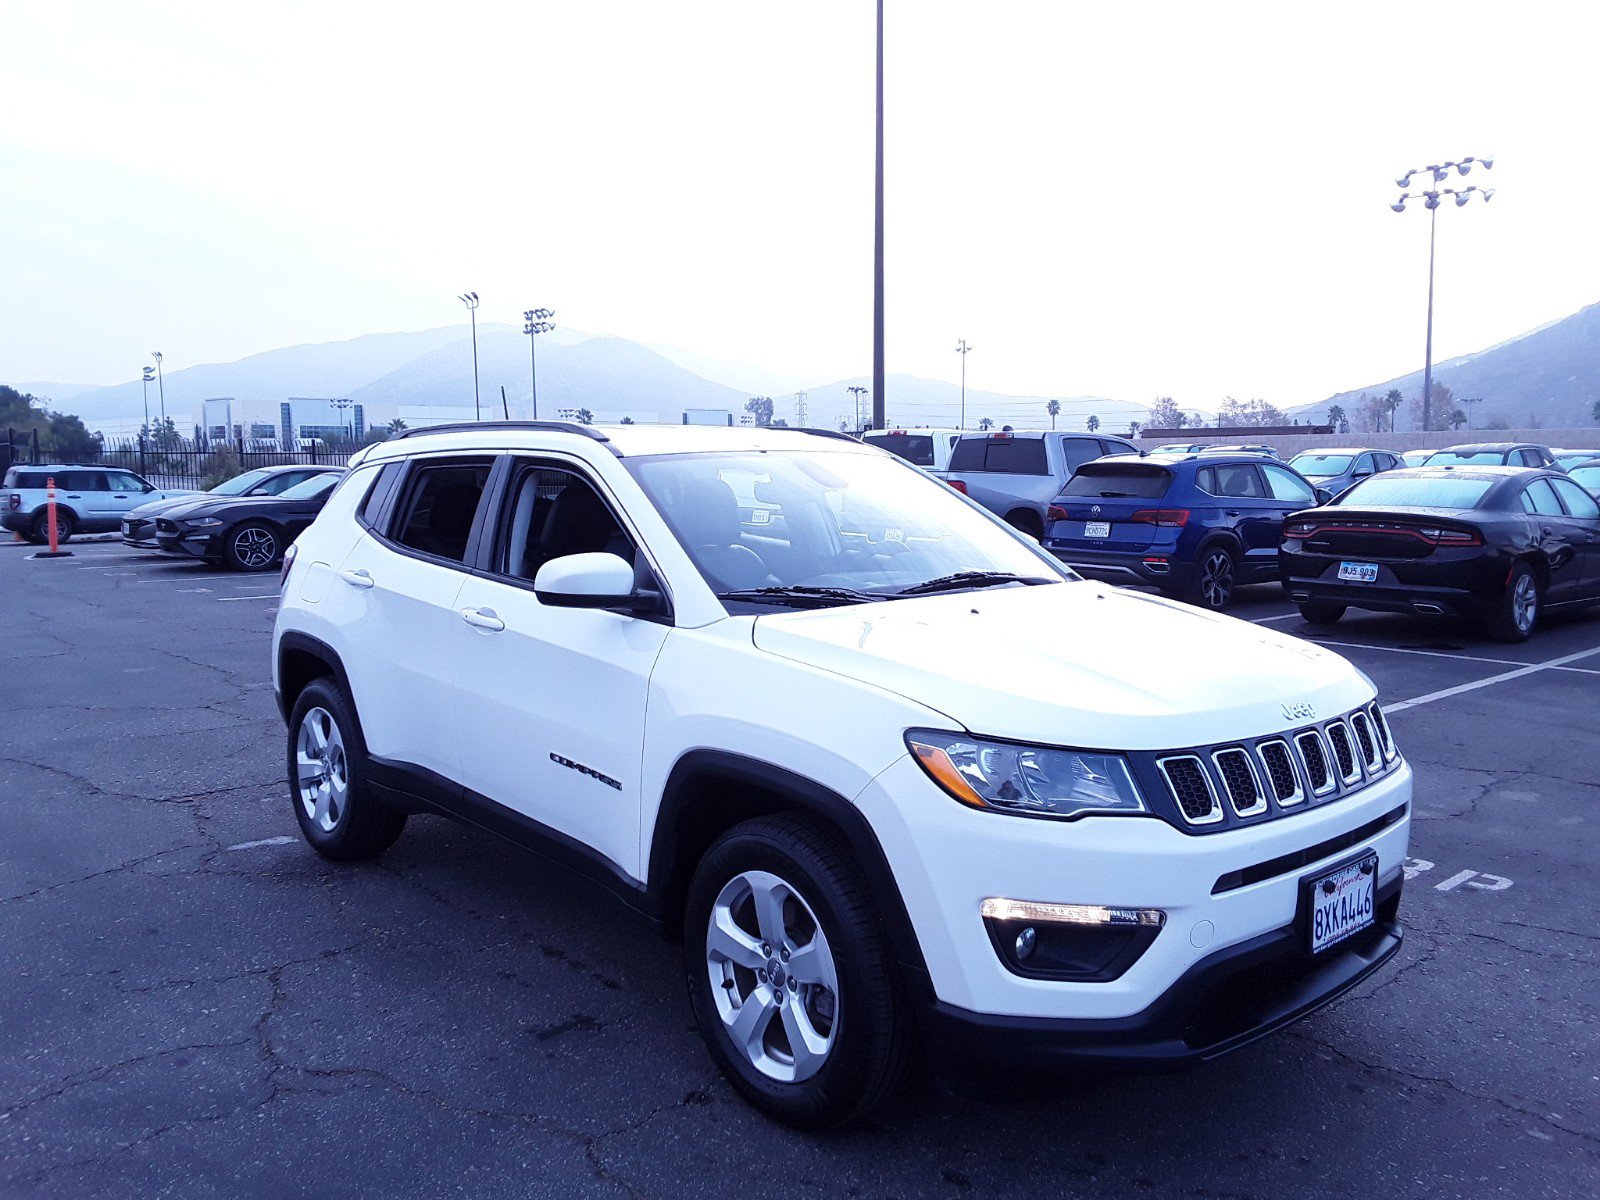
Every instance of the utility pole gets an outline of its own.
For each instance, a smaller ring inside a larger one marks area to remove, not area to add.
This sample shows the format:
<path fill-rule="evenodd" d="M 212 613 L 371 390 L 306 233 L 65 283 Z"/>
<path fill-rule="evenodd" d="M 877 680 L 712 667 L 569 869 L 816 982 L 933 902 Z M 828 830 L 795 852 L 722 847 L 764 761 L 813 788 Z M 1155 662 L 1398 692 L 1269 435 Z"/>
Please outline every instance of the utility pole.
<path fill-rule="evenodd" d="M 155 375 L 155 368 L 146 365 L 142 370 L 144 422 L 144 428 L 148 433 L 150 424 L 148 402 L 148 383 L 152 381 Z"/>
<path fill-rule="evenodd" d="M 804 390 L 795 394 L 797 421 L 797 427 L 802 428 L 808 427 L 808 395 Z"/>
<path fill-rule="evenodd" d="M 862 397 L 868 393 L 870 389 L 860 385 L 853 385 L 846 388 L 853 395 L 855 420 L 854 431 L 859 434 L 862 430 Z"/>
<path fill-rule="evenodd" d="M 479 374 L 478 357 L 476 341 L 476 328 L 475 315 L 479 305 L 479 298 L 476 292 L 463 293 L 458 297 L 468 309 L 471 316 L 472 326 L 472 339 L 474 382 L 475 420 L 481 420 L 481 404 L 479 396 Z"/>
<path fill-rule="evenodd" d="M 961 356 L 961 403 L 960 430 L 965 431 L 966 387 L 966 356 L 973 348 L 961 338 L 956 349 Z"/>
<path fill-rule="evenodd" d="M 164 401 L 164 385 L 161 366 L 163 358 L 162 352 L 153 352 L 152 356 L 156 364 L 155 368 L 158 385 L 158 392 L 162 424 L 164 429 L 167 416 Z"/>
<path fill-rule="evenodd" d="M 1436 185 L 1449 177 L 1452 168 L 1465 177 L 1475 162 L 1487 169 L 1493 168 L 1493 156 L 1468 157 L 1458 161 L 1449 161 L 1411 170 L 1396 179 L 1396 185 L 1404 190 L 1409 186 L 1413 177 L 1425 173 L 1429 175 L 1431 187 L 1415 194 L 1406 192 L 1390 207 L 1396 212 L 1404 212 L 1406 199 L 1422 199 L 1430 215 L 1429 261 L 1425 369 L 1423 396 L 1423 431 L 1431 430 L 1432 372 L 1432 336 L 1434 293 L 1434 275 L 1437 209 L 1443 196 L 1453 196 L 1457 207 L 1465 206 L 1475 193 L 1486 202 L 1492 198 L 1495 189 L 1472 186 L 1462 189 L 1440 189 Z"/>
<path fill-rule="evenodd" d="M 883 0 L 877 1 L 876 45 L 876 116 L 874 258 L 873 379 L 872 427 L 879 430 L 886 427 L 884 325 L 884 169 L 883 58 Z"/>

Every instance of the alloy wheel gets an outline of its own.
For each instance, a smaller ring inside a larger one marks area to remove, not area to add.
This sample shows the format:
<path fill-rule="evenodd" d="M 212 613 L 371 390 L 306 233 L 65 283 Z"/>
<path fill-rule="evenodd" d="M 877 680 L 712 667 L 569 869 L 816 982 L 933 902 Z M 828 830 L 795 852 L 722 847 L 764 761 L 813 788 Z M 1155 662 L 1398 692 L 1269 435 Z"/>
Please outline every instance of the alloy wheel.
<path fill-rule="evenodd" d="M 250 569 L 261 569 L 271 564 L 276 555 L 276 538 L 268 530 L 253 526 L 237 531 L 233 540 L 233 552 L 241 564 Z"/>
<path fill-rule="evenodd" d="M 1523 633 L 1530 632 L 1537 617 L 1538 601 L 1538 593 L 1537 584 L 1532 575 L 1525 572 L 1517 578 L 1512 597 L 1512 613 L 1517 629 Z"/>
<path fill-rule="evenodd" d="M 337 724 L 326 708 L 312 707 L 302 718 L 296 741 L 296 790 L 306 817 L 318 829 L 325 833 L 332 833 L 345 811 L 349 795 L 348 766 L 343 741 Z"/>
<path fill-rule="evenodd" d="M 1225 551 L 1218 550 L 1207 556 L 1202 566 L 1200 591 L 1207 606 L 1213 608 L 1223 608 L 1227 603 L 1234 588 L 1234 569 L 1232 557 Z"/>
<path fill-rule="evenodd" d="M 760 1073 L 777 1082 L 796 1083 L 812 1077 L 823 1067 L 835 1043 L 840 1012 L 837 970 L 826 936 L 809 904 L 792 885 L 771 872 L 753 870 L 740 873 L 724 885 L 711 908 L 707 929 L 706 962 L 716 1009 L 736 1050 Z"/>

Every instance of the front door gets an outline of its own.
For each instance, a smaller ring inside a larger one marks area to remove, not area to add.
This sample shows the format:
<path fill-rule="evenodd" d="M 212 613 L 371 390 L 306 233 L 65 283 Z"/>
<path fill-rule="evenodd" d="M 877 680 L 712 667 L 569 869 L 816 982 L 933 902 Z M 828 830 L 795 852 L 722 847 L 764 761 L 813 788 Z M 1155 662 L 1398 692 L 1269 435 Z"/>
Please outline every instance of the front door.
<path fill-rule="evenodd" d="M 450 645 L 458 680 L 455 720 L 461 765 L 458 779 L 471 791 L 595 850 L 636 880 L 644 873 L 639 859 L 640 777 L 648 681 L 670 626 L 614 611 L 546 606 L 533 594 L 532 583 L 543 563 L 569 554 L 610 552 L 636 563 L 636 573 L 649 577 L 640 552 L 592 481 L 576 466 L 520 458 L 509 475 L 486 573 L 469 577 L 458 595 Z"/>

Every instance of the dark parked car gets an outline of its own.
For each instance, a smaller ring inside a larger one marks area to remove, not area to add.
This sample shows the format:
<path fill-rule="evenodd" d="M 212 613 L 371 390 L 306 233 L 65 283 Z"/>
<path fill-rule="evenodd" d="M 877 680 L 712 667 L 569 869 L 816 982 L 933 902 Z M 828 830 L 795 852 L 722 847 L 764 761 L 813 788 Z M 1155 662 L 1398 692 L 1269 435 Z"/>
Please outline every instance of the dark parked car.
<path fill-rule="evenodd" d="M 1388 451 L 1369 447 L 1306 450 L 1294 456 L 1288 463 L 1315 486 L 1326 490 L 1336 496 L 1363 479 L 1385 471 L 1399 468 L 1403 463 L 1398 455 Z"/>
<path fill-rule="evenodd" d="M 207 497 L 276 495 L 316 475 L 326 473 L 327 467 L 299 465 L 279 465 L 259 468 L 242 473 L 203 493 Z M 127 545 L 143 549 L 160 549 L 156 534 L 156 518 L 169 511 L 195 503 L 200 497 L 192 493 L 185 494 L 141 504 L 126 513 L 121 520 L 122 541 Z"/>
<path fill-rule="evenodd" d="M 1554 456 L 1547 446 L 1529 443 L 1481 443 L 1461 445 L 1435 451 L 1424 461 L 1426 466 L 1484 466 L 1499 465 L 1538 468 L 1548 468 L 1557 466 Z"/>
<path fill-rule="evenodd" d="M 1600 455 L 1591 460 L 1578 462 L 1568 468 L 1569 476 L 1592 495 L 1600 498 Z"/>
<path fill-rule="evenodd" d="M 1510 642 L 1527 639 L 1544 609 L 1600 602 L 1600 504 L 1560 470 L 1490 467 L 1423 467 L 1390 472 L 1357 485 L 1332 504 L 1296 515 L 1286 523 L 1279 559 L 1285 588 L 1310 624 L 1335 623 L 1349 607 L 1388 612 L 1469 616 L 1482 622 L 1493 636 Z"/>
<path fill-rule="evenodd" d="M 200 497 L 194 503 L 173 509 L 156 518 L 156 537 L 161 550 L 244 571 L 270 570 L 299 533 L 312 522 L 345 472 L 342 468 L 323 468 L 320 472 L 276 496 Z"/>
<path fill-rule="evenodd" d="M 1082 465 L 1051 506 L 1043 545 L 1080 573 L 1114 582 L 1153 585 L 1168 594 L 1217 611 L 1227 606 L 1239 584 L 1276 580 L 1283 518 L 1327 498 L 1290 467 L 1254 454 L 1225 455 L 1209 452 L 1196 455 L 1151 455 L 1144 458 L 1104 458 Z"/>
<path fill-rule="evenodd" d="M 1553 448 L 1551 452 L 1558 467 L 1569 471 L 1576 466 L 1600 459 L 1600 449 L 1575 449 Z"/>

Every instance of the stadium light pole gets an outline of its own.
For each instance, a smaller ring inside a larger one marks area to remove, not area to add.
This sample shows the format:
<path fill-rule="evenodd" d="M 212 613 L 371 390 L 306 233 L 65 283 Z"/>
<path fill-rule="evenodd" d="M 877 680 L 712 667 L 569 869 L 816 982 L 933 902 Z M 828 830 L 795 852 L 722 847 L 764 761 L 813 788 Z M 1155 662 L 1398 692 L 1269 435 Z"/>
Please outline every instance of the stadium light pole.
<path fill-rule="evenodd" d="M 1484 397 L 1479 397 L 1460 397 L 1456 398 L 1458 403 L 1464 406 L 1467 416 L 1467 420 L 1466 427 L 1470 430 L 1472 427 L 1472 410 L 1470 406 L 1483 402 Z"/>
<path fill-rule="evenodd" d="M 860 385 L 853 385 L 846 388 L 853 396 L 855 421 L 854 425 L 855 431 L 859 434 L 862 429 L 862 397 L 868 393 L 870 389 Z"/>
<path fill-rule="evenodd" d="M 342 427 L 349 431 L 349 437 L 352 442 L 354 441 L 353 431 L 346 420 L 345 413 L 352 406 L 353 402 L 350 398 L 333 398 L 328 401 L 335 411 Z"/>
<path fill-rule="evenodd" d="M 148 366 L 143 366 L 142 371 L 144 422 L 144 428 L 148 433 L 149 429 L 148 384 L 155 378 L 155 368 Z"/>
<path fill-rule="evenodd" d="M 884 189 L 883 26 L 884 0 L 876 0 L 876 105 L 875 150 L 874 272 L 873 365 L 872 427 L 879 430 L 886 427 L 884 326 Z"/>
<path fill-rule="evenodd" d="M 479 305 L 479 298 L 476 292 L 463 293 L 458 297 L 468 309 L 471 316 L 474 381 L 475 420 L 481 420 L 481 405 L 479 393 L 479 377 L 478 356 L 476 342 L 476 326 L 475 315 Z"/>
<path fill-rule="evenodd" d="M 966 356 L 971 352 L 972 348 L 964 339 L 959 339 L 956 350 L 961 356 L 961 390 L 960 429 L 964 432 L 965 428 L 966 388 Z"/>
<path fill-rule="evenodd" d="M 1458 161 L 1449 161 L 1410 170 L 1395 179 L 1396 186 L 1404 190 L 1410 186 L 1413 177 L 1426 174 L 1432 186 L 1416 193 L 1405 192 L 1390 206 L 1394 212 L 1404 213 L 1407 199 L 1421 199 L 1430 214 L 1430 228 L 1427 321 L 1425 349 L 1425 374 L 1423 396 L 1423 432 L 1431 428 L 1432 340 L 1434 289 L 1434 275 L 1437 211 L 1443 196 L 1453 196 L 1457 208 L 1466 205 L 1475 193 L 1486 202 L 1492 198 L 1495 189 L 1472 186 L 1462 189 L 1437 188 L 1437 184 L 1444 182 L 1453 170 L 1466 177 L 1475 163 L 1487 170 L 1493 167 L 1493 156 L 1468 157 Z"/>
<path fill-rule="evenodd" d="M 524 311 L 525 324 L 522 331 L 530 337 L 530 379 L 532 395 L 532 415 L 534 420 L 538 420 L 535 343 L 538 335 L 552 331 L 556 327 L 551 319 L 555 314 L 553 310 L 542 308 Z"/>
<path fill-rule="evenodd" d="M 158 386 L 158 393 L 162 422 L 164 427 L 167 417 L 164 402 L 164 385 L 161 367 L 163 356 L 161 352 L 151 352 L 156 365 L 155 369 Z"/>

